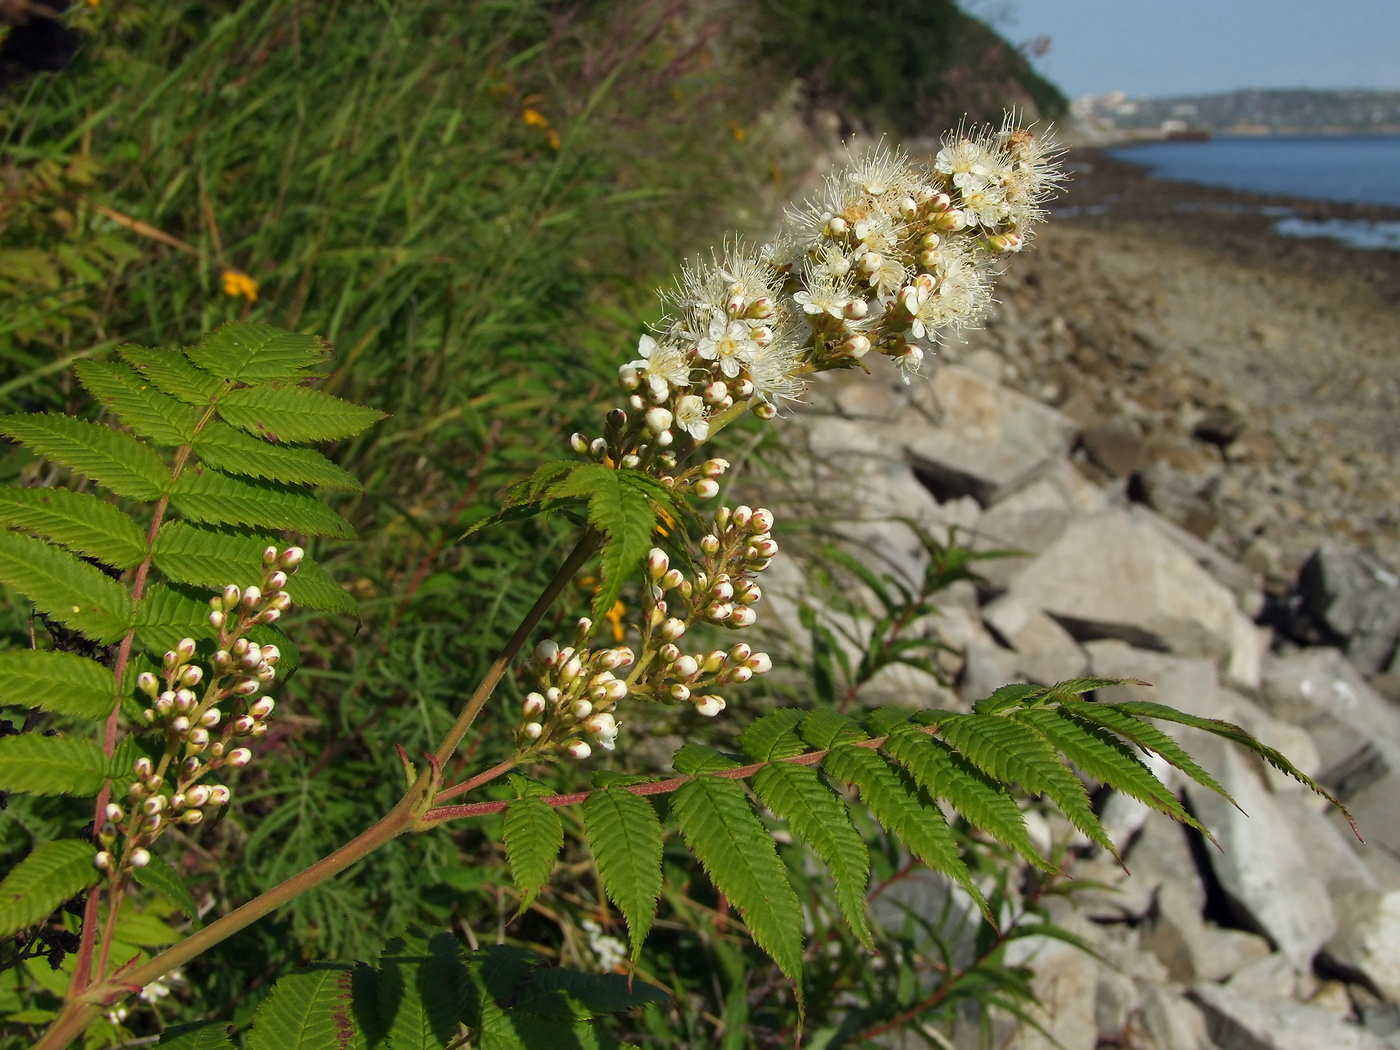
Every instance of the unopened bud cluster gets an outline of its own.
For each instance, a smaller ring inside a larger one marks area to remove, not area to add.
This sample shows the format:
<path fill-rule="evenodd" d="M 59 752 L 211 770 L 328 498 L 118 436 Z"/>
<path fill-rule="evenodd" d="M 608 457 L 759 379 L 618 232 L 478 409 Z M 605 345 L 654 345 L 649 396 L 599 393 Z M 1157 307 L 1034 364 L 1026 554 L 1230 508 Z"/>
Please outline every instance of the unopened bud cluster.
<path fill-rule="evenodd" d="M 943 331 L 974 325 L 991 305 L 991 285 L 1004 256 L 1022 249 L 1044 216 L 1043 205 L 1062 179 L 1055 142 L 1021 128 L 1010 115 L 1000 128 L 962 128 L 946 137 L 932 165 L 915 165 L 901 153 L 881 146 L 853 159 L 848 168 L 828 176 L 819 197 L 791 214 L 775 240 L 756 249 L 734 243 L 709 264 L 686 268 L 668 303 L 672 312 L 639 341 L 638 357 L 620 367 L 619 380 L 627 395 L 627 406 L 610 412 L 602 436 L 572 435 L 574 451 L 623 467 L 640 467 L 665 475 L 675 471 L 677 453 L 704 441 L 745 408 L 771 419 L 780 400 L 800 397 L 809 373 L 857 366 L 868 353 L 887 354 L 907 377 L 916 371 Z"/>
<path fill-rule="evenodd" d="M 585 617 L 576 624 L 574 645 L 562 647 L 552 640 L 544 640 L 535 647 L 531 662 L 539 688 L 526 696 L 521 709 L 522 720 L 517 733 L 517 743 L 535 756 L 564 755 L 581 760 L 592 754 L 591 740 L 607 750 L 614 750 L 619 724 L 614 714 L 617 704 L 630 693 L 625 677 L 618 677 L 636 662 L 631 648 L 619 647 L 589 650 L 586 645 L 593 631 L 593 622 Z"/>
<path fill-rule="evenodd" d="M 717 509 L 711 529 L 702 536 L 692 578 L 671 567 L 668 555 L 659 548 L 651 550 L 647 563 L 649 588 L 643 637 L 644 663 L 633 684 L 634 696 L 663 702 L 692 704 L 699 714 L 712 717 L 726 708 L 725 698 L 712 690 L 742 683 L 771 669 L 771 659 L 741 641 L 728 649 L 688 651 L 683 642 L 695 624 L 712 624 L 738 631 L 756 622 L 754 606 L 763 595 L 755 577 L 767 567 L 779 549 L 772 538 L 773 516 L 769 510 L 742 507 Z"/>
<path fill-rule="evenodd" d="M 160 674 L 145 672 L 137 677 L 137 687 L 151 702 L 141 715 L 143 724 L 163 733 L 160 756 L 136 758 L 124 806 L 113 802 L 97 832 L 101 849 L 94 861 L 100 870 L 117 875 L 150 863 L 149 847 L 172 824 L 195 826 L 231 798 L 228 786 L 201 783 L 211 772 L 247 765 L 253 754 L 246 744 L 266 734 L 275 703 L 265 692 L 272 686 L 281 654 L 276 645 L 260 645 L 245 636 L 253 626 L 275 622 L 292 602 L 284 587 L 305 556 L 299 547 L 264 550 L 262 585 L 243 588 L 231 584 L 210 600 L 209 622 L 216 630 L 216 648 L 208 669 L 195 662 L 196 642 L 188 637 L 163 656 Z"/>

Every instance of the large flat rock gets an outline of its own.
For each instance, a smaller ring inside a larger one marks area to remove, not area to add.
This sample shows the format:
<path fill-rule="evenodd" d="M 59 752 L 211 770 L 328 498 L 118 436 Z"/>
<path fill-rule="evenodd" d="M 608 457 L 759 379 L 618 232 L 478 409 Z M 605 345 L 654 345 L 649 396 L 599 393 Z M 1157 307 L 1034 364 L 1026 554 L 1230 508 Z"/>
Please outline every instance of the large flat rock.
<path fill-rule="evenodd" d="M 1240 995 L 1227 988 L 1212 984 L 1201 984 L 1192 989 L 1192 996 L 1205 1010 L 1213 1040 L 1224 1050 L 1391 1050 L 1385 1040 L 1358 1026 L 1347 1022 L 1325 1009 L 1287 1000 L 1259 1000 Z"/>
<path fill-rule="evenodd" d="M 1140 647 L 1223 660 L 1230 656 L 1235 626 L 1236 603 L 1233 595 L 1181 549 L 1129 510 L 1112 509 L 1073 522 L 1062 535 L 1013 581 L 1010 593 L 1051 615 L 1079 639 L 1118 638 Z"/>
<path fill-rule="evenodd" d="M 934 424 L 921 432 L 911 433 L 906 448 L 914 467 L 940 500 L 969 494 L 985 505 L 1034 478 L 1056 460 L 1067 453 L 1078 426 L 1067 417 L 1037 401 L 1002 386 L 975 371 L 956 365 L 943 365 L 915 395 L 916 402 Z"/>

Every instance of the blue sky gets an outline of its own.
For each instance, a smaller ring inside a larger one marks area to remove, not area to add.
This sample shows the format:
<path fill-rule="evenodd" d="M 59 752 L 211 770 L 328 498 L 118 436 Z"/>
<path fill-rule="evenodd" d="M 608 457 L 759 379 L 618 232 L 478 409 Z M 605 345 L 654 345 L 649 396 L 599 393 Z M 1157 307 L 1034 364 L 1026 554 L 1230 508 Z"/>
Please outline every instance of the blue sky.
<path fill-rule="evenodd" d="M 1146 97 L 1229 91 L 1243 87 L 1375 88 L 1400 90 L 1400 0 L 1104 0 L 960 0 L 964 7 L 990 21 L 1015 44 L 1042 36 L 1051 37 L 1050 50 L 1036 65 L 1070 96 L 1121 90 L 1132 96 Z"/>

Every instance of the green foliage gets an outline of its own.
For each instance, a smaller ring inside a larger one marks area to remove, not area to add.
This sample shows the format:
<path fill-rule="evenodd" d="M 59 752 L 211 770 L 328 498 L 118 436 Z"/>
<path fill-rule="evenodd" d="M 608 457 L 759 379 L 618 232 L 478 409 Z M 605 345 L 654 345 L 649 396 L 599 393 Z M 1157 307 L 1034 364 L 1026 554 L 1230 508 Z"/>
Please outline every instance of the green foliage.
<path fill-rule="evenodd" d="M 650 802 L 616 785 L 592 792 L 583 807 L 585 832 L 605 894 L 621 909 L 628 925 L 634 962 L 639 955 L 650 928 L 662 887 L 663 828 Z"/>
<path fill-rule="evenodd" d="M 412 929 L 386 947 L 377 966 L 327 963 L 282 978 L 254 1014 L 247 1044 L 250 1050 L 437 1050 L 462 1045 L 464 1028 L 481 1048 L 623 1047 L 593 1021 L 668 999 L 656 986 L 613 975 L 597 976 L 550 965 L 536 953 L 507 946 L 495 946 L 464 954 L 451 934 Z M 219 1050 L 232 1046 L 220 1025 L 203 1025 L 168 1032 L 159 1045 L 184 1050 Z"/>
<path fill-rule="evenodd" d="M 0 654 L 0 706 L 42 710 L 86 719 L 101 719 L 109 713 L 116 692 L 112 673 L 98 663 L 70 653 L 39 650 L 22 650 Z"/>
<path fill-rule="evenodd" d="M 66 900 L 87 889 L 98 881 L 98 873 L 92 863 L 97 849 L 90 843 L 72 840 L 58 840 L 41 845 L 7 874 L 0 884 L 0 937 L 6 937 L 41 920 Z"/>
<path fill-rule="evenodd" d="M 557 812 L 537 797 L 522 797 L 513 802 L 507 810 L 504 825 L 504 839 L 512 877 L 521 893 L 520 911 L 524 913 L 548 881 L 563 842 L 563 828 Z"/>
<path fill-rule="evenodd" d="M 0 791 L 19 792 L 37 795 L 95 796 L 109 776 L 108 761 L 100 747 L 84 739 L 40 735 L 31 733 L 0 738 Z"/>

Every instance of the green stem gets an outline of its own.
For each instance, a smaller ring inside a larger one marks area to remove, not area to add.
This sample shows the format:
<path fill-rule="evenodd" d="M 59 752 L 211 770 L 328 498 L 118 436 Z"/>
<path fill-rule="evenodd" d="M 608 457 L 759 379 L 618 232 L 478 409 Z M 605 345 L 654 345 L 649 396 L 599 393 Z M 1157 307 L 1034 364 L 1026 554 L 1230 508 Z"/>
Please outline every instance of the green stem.
<path fill-rule="evenodd" d="M 582 566 L 597 549 L 602 539 L 601 534 L 589 528 L 529 611 L 486 673 L 479 685 L 434 753 L 434 758 L 440 768 L 446 764 L 492 694 L 495 687 L 548 609 Z"/>

